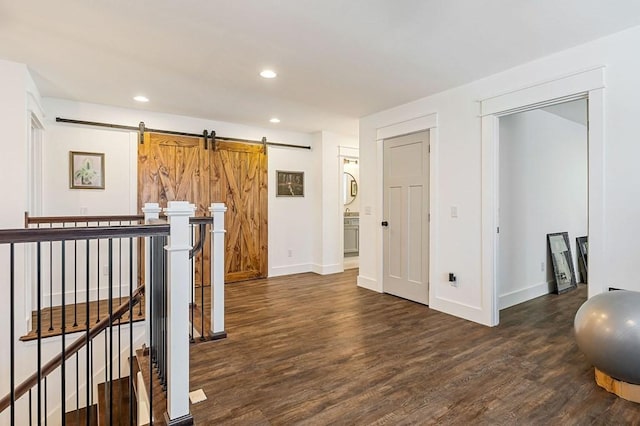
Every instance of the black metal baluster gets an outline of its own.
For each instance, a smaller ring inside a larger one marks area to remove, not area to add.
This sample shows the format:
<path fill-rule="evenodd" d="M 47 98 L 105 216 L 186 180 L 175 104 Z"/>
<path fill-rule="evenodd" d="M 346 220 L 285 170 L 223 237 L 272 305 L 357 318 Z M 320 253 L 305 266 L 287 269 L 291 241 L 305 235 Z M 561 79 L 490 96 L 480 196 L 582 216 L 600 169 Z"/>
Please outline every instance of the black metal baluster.
<path fill-rule="evenodd" d="M 52 289 L 53 281 L 53 272 L 52 267 L 53 263 L 52 259 L 53 247 L 53 242 L 49 242 L 49 282 L 50 286 L 49 299 L 50 303 L 49 310 L 50 323 L 49 327 L 49 331 L 53 331 L 53 293 Z"/>
<path fill-rule="evenodd" d="M 133 238 L 129 237 L 129 242 L 129 362 L 129 424 L 133 426 L 133 405 L 134 385 L 133 348 L 133 298 L 132 300 L 133 292 L 133 281 L 134 277 L 133 270 Z M 137 302 L 141 304 L 141 301 Z"/>
<path fill-rule="evenodd" d="M 75 424 L 78 425 L 80 424 L 79 417 L 80 402 L 79 401 L 79 352 L 76 352 L 75 356 L 76 366 L 76 419 Z M 87 409 L 88 411 L 88 406 Z"/>
<path fill-rule="evenodd" d="M 92 389 L 91 382 L 90 357 L 91 353 L 90 348 L 89 329 L 90 331 L 90 288 L 89 284 L 90 280 L 90 268 L 89 264 L 90 254 L 90 242 L 87 238 L 86 243 L 86 260 L 85 258 L 86 268 L 85 274 L 86 276 L 86 293 L 85 300 L 86 320 L 85 324 L 86 330 L 85 332 L 86 340 L 86 404 L 87 408 L 86 425 L 90 426 L 91 422 L 91 415 L 92 411 L 88 408 L 93 405 L 90 397 L 91 387 Z"/>
<path fill-rule="evenodd" d="M 105 328 L 102 332 L 104 339 L 104 353 L 105 367 L 104 371 L 105 395 L 108 398 L 107 394 L 109 390 L 109 384 L 108 380 L 110 364 L 110 360 L 108 358 L 108 343 L 107 332 Z M 107 423 L 110 424 L 110 419 L 107 417 Z M 99 399 L 98 403 L 102 402 Z M 98 398 L 101 396 L 98 394 Z"/>
<path fill-rule="evenodd" d="M 89 349 L 91 354 L 90 359 L 90 365 L 89 369 L 91 373 L 89 377 L 88 384 L 90 388 L 90 395 L 91 405 L 94 405 L 94 398 L 93 385 L 94 381 L 93 374 L 93 359 L 94 347 L 93 342 L 91 339 L 89 342 Z M 98 419 L 96 418 L 96 424 Z M 97 413 L 96 412 L 96 417 L 97 417 Z"/>
<path fill-rule="evenodd" d="M 149 261 L 145 257 L 145 248 L 149 241 L 145 240 L 146 239 L 141 237 L 137 239 L 138 257 L 138 273 L 139 281 L 146 280 L 146 277 L 141 276 L 141 272 L 140 269 L 144 268 L 144 263 Z M 142 316 L 143 303 L 139 304 L 138 316 Z M 149 293 L 145 293 L 145 299 L 149 304 L 151 299 L 147 297 Z M 146 286 L 149 287 L 149 283 L 145 283 Z M 148 321 L 151 319 L 145 319 Z M 140 282 L 137 283 L 140 284 Z"/>
<path fill-rule="evenodd" d="M 162 344 L 161 348 L 162 352 L 162 382 L 163 390 L 167 391 L 166 390 L 166 371 L 166 359 L 167 337 L 167 305 L 167 291 L 166 268 L 165 262 L 162 262 L 162 280 L 163 290 L 161 295 L 162 305 Z M 160 253 L 162 253 L 162 245 L 159 249 Z"/>
<path fill-rule="evenodd" d="M 122 305 L 122 239 L 117 239 L 118 245 L 118 283 L 119 297 L 118 306 Z M 118 378 L 120 381 L 122 369 L 121 365 L 121 355 L 122 351 L 121 346 L 121 338 L 122 316 L 118 320 Z M 122 225 L 121 220 L 118 225 Z"/>
<path fill-rule="evenodd" d="M 100 239 L 96 240 L 97 248 L 97 266 L 96 270 L 97 282 L 97 314 L 96 323 L 98 323 L 100 319 L 100 240 L 98 240 Z M 98 225 L 99 227 L 99 222 Z"/>
<path fill-rule="evenodd" d="M 48 417 L 47 415 L 48 411 L 47 406 L 48 402 L 47 399 L 47 388 L 48 390 L 47 382 L 47 378 L 45 375 L 44 380 L 44 422 L 45 426 L 47 426 L 48 421 Z"/>
<path fill-rule="evenodd" d="M 201 333 L 200 340 L 202 341 L 206 340 L 204 316 L 204 309 L 205 311 L 204 302 L 205 298 L 204 293 L 205 277 L 204 270 L 205 272 L 204 263 L 204 241 L 202 241 L 203 246 L 200 255 L 201 283 L 201 297 L 200 301 L 201 319 Z M 200 232 L 200 239 L 203 240 L 203 234 L 204 233 Z M 200 224 L 199 227 L 204 225 Z"/>
<path fill-rule="evenodd" d="M 163 297 L 163 325 L 164 323 L 163 332 L 163 380 L 162 382 L 163 386 L 163 390 L 167 390 L 167 361 L 168 339 L 168 327 L 167 323 L 168 313 L 168 292 L 167 267 L 167 263 L 163 261 L 162 263 Z M 164 243 L 160 248 L 160 255 L 164 260 Z"/>
<path fill-rule="evenodd" d="M 61 319 L 62 321 L 61 326 L 62 330 L 61 343 L 61 353 L 62 357 L 61 368 L 61 402 L 62 424 L 65 425 L 66 421 L 65 417 L 66 409 L 66 349 L 65 345 L 66 321 L 65 289 L 66 271 L 66 243 L 63 239 L 60 244 L 61 244 L 61 296 L 62 310 Z"/>
<path fill-rule="evenodd" d="M 144 243 L 150 244 L 151 250 L 149 250 L 150 254 L 148 262 L 147 260 L 149 273 L 149 283 L 146 284 L 149 291 L 149 317 L 146 321 L 150 321 L 149 330 L 149 412 L 152 425 L 153 423 L 153 388 L 152 384 L 153 364 L 153 348 L 154 308 L 153 304 L 154 296 L 154 277 L 153 268 L 155 264 L 154 258 L 154 245 L 153 243 L 157 237 L 151 237 Z"/>
<path fill-rule="evenodd" d="M 42 303 L 41 260 L 41 244 L 39 241 L 37 244 L 37 368 L 38 384 L 37 405 L 38 403 L 37 412 L 37 421 L 39 425 L 42 417 L 42 406 L 41 408 L 42 400 L 42 393 L 41 384 L 42 376 L 41 372 L 42 356 L 41 340 L 42 338 L 42 317 L 41 313 Z"/>
<path fill-rule="evenodd" d="M 191 326 L 190 343 L 195 343 L 194 334 L 194 329 L 195 331 L 194 322 L 194 311 L 196 306 L 195 299 L 194 301 L 195 295 L 194 288 L 196 280 L 195 273 L 195 265 L 196 259 L 195 257 L 191 259 L 191 271 L 190 275 L 191 279 L 190 282 L 191 304 L 190 314 L 191 320 Z M 194 246 L 194 241 L 195 225 L 192 225 L 191 240 L 191 246 Z"/>
<path fill-rule="evenodd" d="M 112 366 L 109 369 L 108 396 L 109 416 L 108 414 L 109 423 L 111 423 L 113 418 L 113 316 L 112 318 L 113 310 L 113 238 L 108 238 L 108 304 L 109 350 L 109 359 L 108 364 Z"/>
<path fill-rule="evenodd" d="M 29 389 L 28 395 L 29 394 L 28 398 L 29 402 L 29 425 L 31 426 L 33 423 L 33 417 L 32 398 L 32 389 Z"/>
<path fill-rule="evenodd" d="M 74 240 L 74 320 L 73 327 L 77 327 L 78 326 L 77 321 L 77 308 L 78 304 L 77 297 L 77 283 L 78 279 L 77 272 L 77 240 Z"/>
<path fill-rule="evenodd" d="M 10 245 L 10 326 L 10 394 L 11 408 L 10 417 L 11 425 L 15 425 L 15 341 L 15 332 L 14 328 L 15 324 L 15 266 L 14 245 L 12 242 Z"/>

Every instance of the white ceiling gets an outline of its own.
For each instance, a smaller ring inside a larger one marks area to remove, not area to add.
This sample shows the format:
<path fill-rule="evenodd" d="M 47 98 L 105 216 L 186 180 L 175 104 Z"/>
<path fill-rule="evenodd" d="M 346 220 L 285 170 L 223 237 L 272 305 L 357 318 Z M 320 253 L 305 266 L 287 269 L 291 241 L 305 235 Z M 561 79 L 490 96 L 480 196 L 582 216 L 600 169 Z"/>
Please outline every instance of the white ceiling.
<path fill-rule="evenodd" d="M 369 0 L 0 0 L 0 58 L 27 63 L 43 96 L 151 110 L 261 126 L 276 126 L 267 122 L 273 115 L 281 118 L 280 128 L 307 132 L 325 130 L 346 134 L 357 134 L 357 118 L 481 78 L 501 70 L 640 24 L 640 0 Z M 276 80 L 262 80 L 257 73 L 266 66 L 279 71 Z M 141 92 L 152 100 L 142 107 L 130 98 Z"/>

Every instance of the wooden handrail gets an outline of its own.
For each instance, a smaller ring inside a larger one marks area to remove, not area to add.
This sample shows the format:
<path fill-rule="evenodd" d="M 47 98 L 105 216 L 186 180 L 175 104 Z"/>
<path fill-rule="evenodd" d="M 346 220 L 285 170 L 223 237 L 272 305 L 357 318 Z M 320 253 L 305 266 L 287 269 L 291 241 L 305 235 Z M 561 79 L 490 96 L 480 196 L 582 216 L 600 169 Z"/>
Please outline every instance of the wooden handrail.
<path fill-rule="evenodd" d="M 85 216 L 29 216 L 28 212 L 25 212 L 25 228 L 28 228 L 28 225 L 33 224 L 73 223 L 102 222 L 115 222 L 136 221 L 143 222 L 145 218 L 144 215 L 107 215 Z M 210 216 L 198 216 L 190 218 L 190 224 L 207 224 L 212 222 L 213 218 Z"/>
<path fill-rule="evenodd" d="M 38 216 L 40 217 L 29 216 L 28 212 L 25 212 L 25 228 L 32 224 L 72 223 L 101 222 L 134 221 L 144 222 L 144 215 L 106 215 L 84 216 Z"/>
<path fill-rule="evenodd" d="M 93 239 L 122 238 L 131 238 L 164 235 L 169 235 L 169 225 L 165 224 L 137 225 L 105 226 L 101 227 L 33 228 L 8 229 L 0 230 L 0 244 L 37 242 L 48 241 L 67 241 Z"/>
<path fill-rule="evenodd" d="M 131 299 L 123 303 L 110 315 L 101 320 L 88 331 L 88 339 L 87 334 L 75 340 L 65 351 L 64 360 L 61 352 L 41 368 L 40 378 L 45 378 L 57 368 L 67 359 L 77 353 L 80 349 L 86 345 L 87 341 L 93 339 L 103 331 L 110 323 L 112 324 L 119 319 L 132 307 L 139 303 L 144 292 L 144 285 L 142 285 L 133 292 Z M 14 400 L 18 400 L 24 394 L 38 383 L 38 374 L 37 371 L 15 388 L 14 395 Z M 0 400 L 0 413 L 11 405 L 11 393 Z"/>

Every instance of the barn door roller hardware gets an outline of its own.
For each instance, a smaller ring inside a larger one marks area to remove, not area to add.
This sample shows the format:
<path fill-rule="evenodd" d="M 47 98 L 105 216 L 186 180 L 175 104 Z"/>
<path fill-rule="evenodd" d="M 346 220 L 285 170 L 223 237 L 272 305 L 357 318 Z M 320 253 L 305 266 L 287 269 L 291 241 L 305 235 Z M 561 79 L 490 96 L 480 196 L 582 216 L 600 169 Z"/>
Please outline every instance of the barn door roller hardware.
<path fill-rule="evenodd" d="M 144 122 L 140 122 L 138 126 L 131 126 L 107 123 L 69 119 L 56 117 L 56 122 L 90 126 L 103 127 L 133 131 L 139 131 L 140 143 L 144 144 L 144 132 L 150 132 L 174 135 L 196 137 L 203 137 L 203 134 L 199 134 L 184 132 L 147 128 Z M 288 148 L 311 149 L 311 146 L 307 146 L 274 142 L 267 142 L 264 136 L 261 141 L 226 137 L 217 137 L 215 131 L 211 131 L 210 135 L 212 142 L 212 150 L 216 149 L 216 140 L 218 139 L 243 143 L 258 144 Z M 207 144 L 205 137 L 205 147 Z"/>
<path fill-rule="evenodd" d="M 138 128 L 139 134 L 139 142 L 140 144 L 144 144 L 144 143 L 145 123 L 141 121 L 139 124 L 139 130 Z"/>

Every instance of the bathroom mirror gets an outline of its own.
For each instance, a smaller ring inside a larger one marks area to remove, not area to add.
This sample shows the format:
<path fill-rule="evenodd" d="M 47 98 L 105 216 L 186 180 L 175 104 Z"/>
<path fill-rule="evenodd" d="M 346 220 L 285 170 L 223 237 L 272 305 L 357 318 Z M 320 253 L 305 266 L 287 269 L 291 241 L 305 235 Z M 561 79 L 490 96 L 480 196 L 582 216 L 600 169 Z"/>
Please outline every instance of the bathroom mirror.
<path fill-rule="evenodd" d="M 343 177 L 343 187 L 344 201 L 344 205 L 348 205 L 352 203 L 355 199 L 357 195 L 358 189 L 357 181 L 353 175 L 347 172 L 344 172 Z"/>

